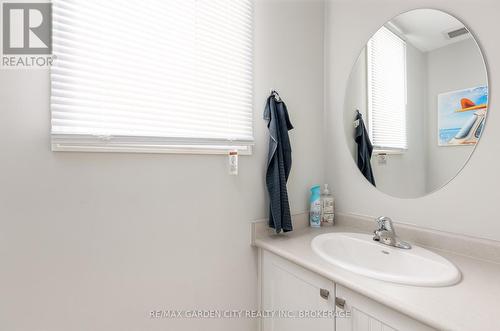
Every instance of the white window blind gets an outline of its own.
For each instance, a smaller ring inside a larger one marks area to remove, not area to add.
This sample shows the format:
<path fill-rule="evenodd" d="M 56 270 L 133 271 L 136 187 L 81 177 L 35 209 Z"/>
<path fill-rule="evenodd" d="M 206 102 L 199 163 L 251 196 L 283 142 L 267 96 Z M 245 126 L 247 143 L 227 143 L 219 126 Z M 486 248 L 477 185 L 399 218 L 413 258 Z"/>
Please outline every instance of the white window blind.
<path fill-rule="evenodd" d="M 406 43 L 387 28 L 383 27 L 369 41 L 367 49 L 367 64 L 368 102 L 369 130 L 372 143 L 376 149 L 397 149 L 402 150 L 407 149 L 406 96 Z"/>
<path fill-rule="evenodd" d="M 52 145 L 54 150 L 154 151 L 198 151 L 209 150 L 224 153 L 229 149 L 248 150 L 253 140 L 252 97 L 252 44 L 252 0 L 247 0 L 53 0 L 53 48 L 55 59 L 51 75 Z"/>

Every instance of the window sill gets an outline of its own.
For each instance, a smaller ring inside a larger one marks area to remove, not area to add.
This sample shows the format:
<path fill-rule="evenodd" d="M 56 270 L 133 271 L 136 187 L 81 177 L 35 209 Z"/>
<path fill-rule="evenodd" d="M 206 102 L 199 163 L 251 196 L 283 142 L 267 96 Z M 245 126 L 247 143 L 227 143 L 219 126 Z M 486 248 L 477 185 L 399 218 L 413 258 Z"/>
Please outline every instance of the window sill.
<path fill-rule="evenodd" d="M 187 154 L 210 155 L 226 155 L 231 151 L 237 150 L 239 155 L 251 155 L 252 151 L 253 143 L 249 141 L 245 142 L 206 140 L 193 140 L 171 139 L 148 137 L 129 137 L 107 136 L 100 136 L 65 134 L 52 134 L 51 149 L 55 152 L 86 152 L 109 153 L 137 153 L 160 154 Z"/>
<path fill-rule="evenodd" d="M 373 154 L 377 156 L 380 155 L 402 155 L 406 153 L 406 150 L 404 149 L 374 149 L 373 152 Z"/>

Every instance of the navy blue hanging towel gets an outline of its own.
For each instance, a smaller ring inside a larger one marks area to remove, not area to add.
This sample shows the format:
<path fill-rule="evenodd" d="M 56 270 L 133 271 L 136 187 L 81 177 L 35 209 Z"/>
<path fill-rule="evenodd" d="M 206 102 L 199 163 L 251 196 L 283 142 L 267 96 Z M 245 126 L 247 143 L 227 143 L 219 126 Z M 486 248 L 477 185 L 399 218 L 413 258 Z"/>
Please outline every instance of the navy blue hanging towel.
<path fill-rule="evenodd" d="M 293 127 L 290 121 L 286 105 L 281 99 L 276 91 L 272 91 L 271 95 L 268 97 L 264 113 L 264 119 L 268 121 L 268 128 L 270 135 L 266 179 L 266 184 L 270 201 L 269 227 L 276 229 L 276 233 L 280 233 L 281 231 L 288 232 L 293 230 L 290 210 L 286 185 L 290 172 L 292 163 L 291 152 L 291 147 L 288 133 Z"/>
<path fill-rule="evenodd" d="M 376 186 L 374 177 L 371 165 L 371 159 L 373 147 L 366 129 L 361 113 L 357 110 L 356 119 L 358 124 L 355 130 L 355 140 L 357 144 L 357 164 L 359 169 L 366 179 L 374 186 Z"/>

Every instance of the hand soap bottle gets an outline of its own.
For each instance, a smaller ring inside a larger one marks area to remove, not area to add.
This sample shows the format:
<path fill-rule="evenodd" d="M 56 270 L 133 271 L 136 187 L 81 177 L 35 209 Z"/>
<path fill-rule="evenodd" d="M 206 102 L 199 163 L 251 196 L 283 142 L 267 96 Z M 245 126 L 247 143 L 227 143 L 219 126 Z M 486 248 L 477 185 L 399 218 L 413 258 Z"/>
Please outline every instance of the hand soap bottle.
<path fill-rule="evenodd" d="M 310 204 L 310 226 L 313 227 L 320 227 L 321 225 L 321 198 L 320 187 L 321 186 L 317 185 L 311 188 Z"/>
<path fill-rule="evenodd" d="M 321 195 L 321 224 L 329 224 L 333 225 L 334 223 L 334 199 L 332 195 L 330 193 L 328 188 L 328 184 L 324 184 L 324 189 Z"/>

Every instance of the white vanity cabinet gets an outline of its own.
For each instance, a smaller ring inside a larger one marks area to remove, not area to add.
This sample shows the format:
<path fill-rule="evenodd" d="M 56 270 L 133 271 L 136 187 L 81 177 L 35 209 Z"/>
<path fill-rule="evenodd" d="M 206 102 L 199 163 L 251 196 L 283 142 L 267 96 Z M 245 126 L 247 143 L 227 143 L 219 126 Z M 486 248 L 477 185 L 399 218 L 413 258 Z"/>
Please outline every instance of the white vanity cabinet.
<path fill-rule="evenodd" d="M 413 319 L 390 308 L 333 282 L 317 274 L 265 250 L 260 249 L 259 253 L 260 273 L 260 310 L 266 315 L 261 320 L 261 331 L 301 331 L 305 330 L 324 331 L 426 331 L 433 329 Z M 317 313 L 332 312 L 336 309 L 338 316 L 330 315 L 318 316 Z M 308 318 L 304 314 L 316 314 L 316 315 Z"/>

